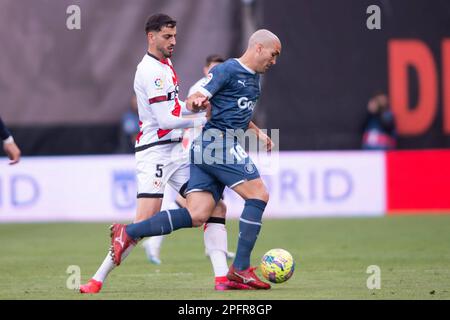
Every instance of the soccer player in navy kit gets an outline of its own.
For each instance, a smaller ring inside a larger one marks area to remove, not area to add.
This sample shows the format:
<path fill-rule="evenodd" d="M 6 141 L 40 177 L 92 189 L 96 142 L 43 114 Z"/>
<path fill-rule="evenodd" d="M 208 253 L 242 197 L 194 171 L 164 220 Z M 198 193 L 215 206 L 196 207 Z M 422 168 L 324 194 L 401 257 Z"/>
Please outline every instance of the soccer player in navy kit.
<path fill-rule="evenodd" d="M 238 59 L 230 59 L 212 69 L 208 81 L 203 88 L 189 98 L 186 106 L 194 111 L 211 107 L 211 118 L 204 127 L 202 135 L 192 144 L 191 155 L 190 179 L 186 190 L 187 200 L 186 208 L 159 212 L 151 218 L 139 223 L 124 225 L 116 224 L 112 236 L 112 255 L 116 264 L 120 263 L 122 254 L 134 240 L 148 236 L 167 234 L 177 229 L 201 226 L 209 218 L 226 185 L 245 199 L 245 206 L 240 218 L 238 246 L 235 259 L 227 275 L 228 279 L 251 286 L 256 289 L 269 289 L 270 285 L 262 281 L 255 275 L 254 270 L 250 265 L 250 256 L 261 228 L 262 215 L 268 201 L 269 195 L 256 167 L 240 145 L 240 139 L 234 134 L 234 130 L 243 130 L 252 129 L 259 138 L 265 142 L 269 150 L 272 145 L 271 140 L 250 121 L 255 105 L 260 94 L 260 74 L 265 72 L 274 64 L 281 51 L 281 43 L 277 36 L 267 30 L 258 30 L 250 37 L 248 47 L 243 56 Z M 210 153 L 212 145 L 215 151 Z M 211 136 L 216 137 L 212 142 Z"/>

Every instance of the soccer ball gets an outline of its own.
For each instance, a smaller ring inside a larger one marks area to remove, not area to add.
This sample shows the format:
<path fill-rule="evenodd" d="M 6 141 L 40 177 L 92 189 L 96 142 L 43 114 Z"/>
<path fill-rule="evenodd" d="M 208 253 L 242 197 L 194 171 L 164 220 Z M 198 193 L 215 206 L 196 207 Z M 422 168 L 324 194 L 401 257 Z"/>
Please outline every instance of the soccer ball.
<path fill-rule="evenodd" d="M 262 258 L 260 267 L 262 273 L 265 278 L 271 282 L 276 283 L 281 283 L 287 281 L 292 275 L 294 271 L 295 267 L 295 263 L 291 254 L 287 251 L 283 249 L 272 249 L 266 252 Z"/>

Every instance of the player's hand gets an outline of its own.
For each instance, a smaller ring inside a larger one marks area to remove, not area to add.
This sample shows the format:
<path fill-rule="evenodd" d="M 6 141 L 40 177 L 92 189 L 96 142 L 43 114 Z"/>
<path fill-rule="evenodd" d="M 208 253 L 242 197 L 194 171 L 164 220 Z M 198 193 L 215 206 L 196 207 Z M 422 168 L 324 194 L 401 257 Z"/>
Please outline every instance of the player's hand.
<path fill-rule="evenodd" d="M 21 152 L 15 142 L 10 142 L 6 143 L 3 143 L 3 147 L 5 152 L 10 160 L 12 160 L 8 163 L 11 165 L 18 163 L 20 160 Z"/>
<path fill-rule="evenodd" d="M 208 121 L 211 119 L 211 106 L 208 101 L 208 106 L 206 108 L 206 117 Z"/>
<path fill-rule="evenodd" d="M 274 144 L 272 140 L 266 134 L 262 132 L 259 132 L 258 138 L 263 142 L 266 147 L 267 151 L 271 151 L 274 146 Z"/>
<path fill-rule="evenodd" d="M 210 108 L 210 103 L 207 97 L 197 97 L 199 98 L 195 98 L 192 102 L 192 105 L 193 109 L 197 111 L 201 111 L 207 109 L 209 106 Z"/>

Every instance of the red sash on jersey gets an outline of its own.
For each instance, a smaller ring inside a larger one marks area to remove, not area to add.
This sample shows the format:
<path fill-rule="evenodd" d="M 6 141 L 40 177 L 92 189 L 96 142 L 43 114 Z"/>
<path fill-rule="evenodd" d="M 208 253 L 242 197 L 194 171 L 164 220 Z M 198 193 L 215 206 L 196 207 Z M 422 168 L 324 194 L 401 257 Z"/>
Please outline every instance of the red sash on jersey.
<path fill-rule="evenodd" d="M 136 137 L 136 140 L 138 144 L 140 141 L 140 139 L 143 134 L 142 129 L 141 131 L 142 127 L 142 123 L 143 125 L 142 121 L 139 121 L 139 128 L 140 130 Z"/>
<path fill-rule="evenodd" d="M 169 64 L 167 59 L 160 60 L 162 63 L 168 65 L 171 69 L 173 73 L 172 79 L 175 86 L 179 85 L 178 84 L 177 75 L 175 71 L 175 70 L 171 64 Z M 173 111 L 172 110 L 172 115 L 179 117 L 181 112 L 181 107 L 180 105 L 177 97 L 176 96 L 174 100 L 175 102 L 175 107 Z M 160 139 L 165 136 L 173 130 L 171 129 L 158 129 L 157 132 L 158 138 Z M 160 100 L 162 101 L 166 101 L 168 96 L 164 96 L 165 100 Z M 153 99 L 162 98 L 160 97 L 155 97 L 157 98 L 153 98 Z M 155 101 L 158 102 L 160 101 Z"/>

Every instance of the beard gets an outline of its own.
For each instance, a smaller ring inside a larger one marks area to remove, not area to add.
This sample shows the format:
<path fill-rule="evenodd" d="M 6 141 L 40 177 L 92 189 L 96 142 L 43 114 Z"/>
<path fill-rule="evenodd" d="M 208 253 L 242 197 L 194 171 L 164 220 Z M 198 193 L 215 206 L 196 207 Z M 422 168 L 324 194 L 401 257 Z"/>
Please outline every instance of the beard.
<path fill-rule="evenodd" d="M 163 55 L 166 58 L 170 58 L 172 55 L 173 51 L 171 51 L 168 49 L 163 48 L 159 48 L 159 50 Z"/>
<path fill-rule="evenodd" d="M 172 54 L 172 51 L 166 51 L 163 53 L 165 58 L 171 58 Z"/>

